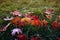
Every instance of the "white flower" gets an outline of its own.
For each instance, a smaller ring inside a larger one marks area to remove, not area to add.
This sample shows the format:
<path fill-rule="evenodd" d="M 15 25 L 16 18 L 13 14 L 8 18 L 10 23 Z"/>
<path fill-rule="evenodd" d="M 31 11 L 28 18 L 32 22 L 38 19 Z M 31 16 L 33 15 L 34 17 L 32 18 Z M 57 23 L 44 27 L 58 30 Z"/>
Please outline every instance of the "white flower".
<path fill-rule="evenodd" d="M 21 29 L 17 28 L 14 28 L 12 31 L 11 35 L 14 36 L 17 32 L 17 34 L 21 33 L 22 35 L 22 33 Z"/>
<path fill-rule="evenodd" d="M 6 21 L 8 21 L 13 19 L 13 17 L 8 18 L 10 17 L 8 15 L 7 17 L 3 19 Z"/>

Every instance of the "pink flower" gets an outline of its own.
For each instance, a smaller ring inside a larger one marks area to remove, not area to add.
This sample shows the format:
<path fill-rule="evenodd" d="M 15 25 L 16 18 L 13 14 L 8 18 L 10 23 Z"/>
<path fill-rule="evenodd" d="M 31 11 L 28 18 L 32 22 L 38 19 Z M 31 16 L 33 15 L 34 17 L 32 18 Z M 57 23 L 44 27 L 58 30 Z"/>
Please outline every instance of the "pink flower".
<path fill-rule="evenodd" d="M 11 14 L 19 16 L 23 16 L 22 15 L 19 11 L 13 11 L 15 12 L 11 12 Z"/>
<path fill-rule="evenodd" d="M 53 13 L 53 9 L 46 9 L 45 13 L 48 14 L 52 14 Z"/>

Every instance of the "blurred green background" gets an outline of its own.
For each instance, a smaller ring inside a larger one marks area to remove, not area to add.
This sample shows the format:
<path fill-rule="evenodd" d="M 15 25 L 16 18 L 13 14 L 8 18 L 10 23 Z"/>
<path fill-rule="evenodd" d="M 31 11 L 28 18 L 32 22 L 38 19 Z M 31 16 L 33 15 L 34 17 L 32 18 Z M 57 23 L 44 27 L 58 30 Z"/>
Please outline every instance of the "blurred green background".
<path fill-rule="evenodd" d="M 0 17 L 3 17 L 9 15 L 10 12 L 14 10 L 18 10 L 23 13 L 27 12 L 28 11 L 32 11 L 37 12 L 37 11 L 41 13 L 41 11 L 42 13 L 44 9 L 48 8 L 52 8 L 56 11 L 55 12 L 59 13 L 60 11 L 60 0 L 0 0 Z"/>

